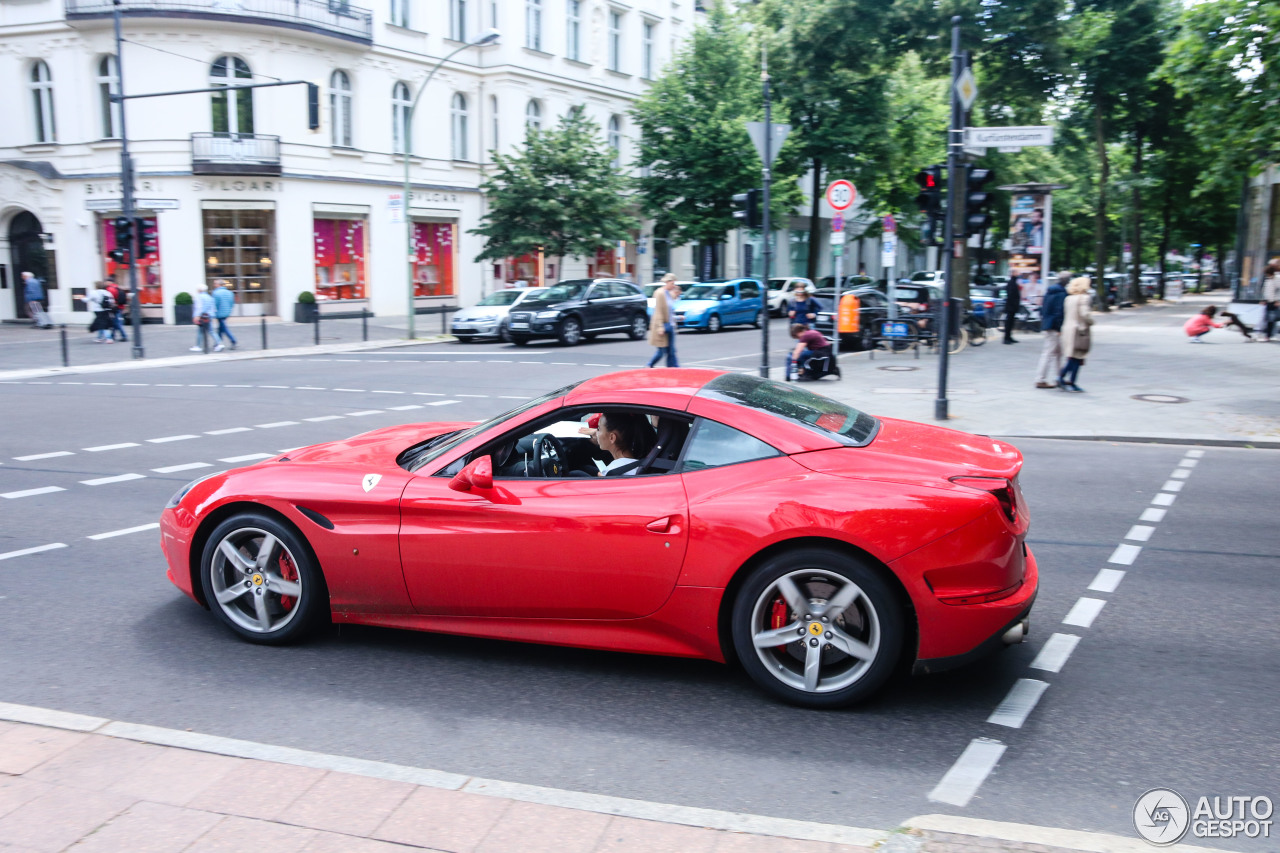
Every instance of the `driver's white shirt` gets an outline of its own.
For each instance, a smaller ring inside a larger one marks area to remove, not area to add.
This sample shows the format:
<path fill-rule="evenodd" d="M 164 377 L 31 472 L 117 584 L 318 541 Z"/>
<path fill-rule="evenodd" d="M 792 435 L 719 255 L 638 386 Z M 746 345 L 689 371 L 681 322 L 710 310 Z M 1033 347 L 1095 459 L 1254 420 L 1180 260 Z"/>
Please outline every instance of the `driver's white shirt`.
<path fill-rule="evenodd" d="M 605 476 L 612 470 L 639 461 L 633 458 L 624 457 L 620 457 L 613 460 L 601 470 L 601 476 Z M 635 467 L 619 476 L 628 476 L 637 474 L 639 467 Z"/>

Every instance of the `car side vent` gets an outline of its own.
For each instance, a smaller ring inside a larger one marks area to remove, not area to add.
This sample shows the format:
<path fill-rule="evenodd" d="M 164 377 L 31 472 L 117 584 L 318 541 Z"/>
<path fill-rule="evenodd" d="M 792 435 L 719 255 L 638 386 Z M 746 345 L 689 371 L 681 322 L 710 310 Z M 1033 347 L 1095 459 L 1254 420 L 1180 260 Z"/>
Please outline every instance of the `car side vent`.
<path fill-rule="evenodd" d="M 277 462 L 290 462 L 291 458 L 287 456 L 283 456 L 275 460 Z"/>
<path fill-rule="evenodd" d="M 332 530 L 336 527 L 333 522 L 320 513 L 305 507 L 299 506 L 296 508 L 304 515 L 318 525 L 328 530 Z"/>

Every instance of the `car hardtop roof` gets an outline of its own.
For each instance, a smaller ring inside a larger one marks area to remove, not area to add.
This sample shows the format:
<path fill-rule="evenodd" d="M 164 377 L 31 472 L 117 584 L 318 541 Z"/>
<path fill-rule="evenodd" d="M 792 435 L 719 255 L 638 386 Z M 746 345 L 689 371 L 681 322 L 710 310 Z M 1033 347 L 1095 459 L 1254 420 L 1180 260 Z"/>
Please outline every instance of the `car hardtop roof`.
<path fill-rule="evenodd" d="M 668 368 L 660 370 L 640 369 L 611 373 L 584 380 L 566 395 L 566 403 L 571 403 L 576 397 L 595 396 L 601 393 L 655 391 L 689 397 L 696 395 L 706 384 L 728 371 L 700 368 Z"/>

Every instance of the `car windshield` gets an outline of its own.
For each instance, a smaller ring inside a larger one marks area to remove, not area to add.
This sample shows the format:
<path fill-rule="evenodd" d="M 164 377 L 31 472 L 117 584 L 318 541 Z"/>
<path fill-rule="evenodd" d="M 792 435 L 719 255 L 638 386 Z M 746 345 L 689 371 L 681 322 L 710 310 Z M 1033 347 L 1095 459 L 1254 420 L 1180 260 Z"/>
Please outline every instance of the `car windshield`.
<path fill-rule="evenodd" d="M 708 383 L 698 392 L 699 396 L 735 403 L 762 410 L 802 425 L 850 446 L 864 446 L 874 437 L 879 423 L 874 417 L 839 402 L 791 385 L 743 374 L 724 374 Z"/>
<path fill-rule="evenodd" d="M 718 299 L 720 295 L 726 291 L 725 286 L 716 286 L 704 284 L 699 284 L 689 288 L 682 293 L 681 298 L 688 300 L 709 299 Z"/>
<path fill-rule="evenodd" d="M 530 400 L 513 409 L 472 427 L 438 436 L 408 448 L 399 455 L 397 462 L 405 469 L 415 472 L 454 447 L 487 430 L 507 420 L 518 416 L 548 401 L 565 395 L 580 383 L 573 383 Z"/>
<path fill-rule="evenodd" d="M 494 292 L 477 303 L 478 306 L 504 306 L 513 304 L 523 291 L 514 289 Z"/>
<path fill-rule="evenodd" d="M 911 281 L 931 281 L 935 277 L 934 273 L 923 271 L 914 273 L 911 277 Z"/>
<path fill-rule="evenodd" d="M 771 278 L 769 281 L 769 290 L 779 290 L 786 289 L 788 279 L 784 278 Z"/>
<path fill-rule="evenodd" d="M 644 292 L 646 297 L 653 297 L 658 290 L 664 285 L 660 283 L 644 285 Z"/>
<path fill-rule="evenodd" d="M 592 281 L 586 280 L 560 282 L 543 292 L 529 297 L 523 301 L 527 304 L 539 303 L 552 304 L 577 299 L 581 299 Z"/>

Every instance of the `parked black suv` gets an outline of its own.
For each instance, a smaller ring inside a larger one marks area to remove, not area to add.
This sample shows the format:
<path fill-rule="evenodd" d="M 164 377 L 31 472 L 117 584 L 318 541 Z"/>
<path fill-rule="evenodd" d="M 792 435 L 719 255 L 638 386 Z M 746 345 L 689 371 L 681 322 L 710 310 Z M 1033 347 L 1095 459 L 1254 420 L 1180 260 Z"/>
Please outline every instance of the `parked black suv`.
<path fill-rule="evenodd" d="M 570 346 L 604 333 L 623 332 L 635 341 L 647 336 L 649 325 L 646 297 L 640 287 L 630 282 L 608 279 L 578 279 L 562 281 L 522 302 L 518 309 L 509 313 L 509 327 L 512 343 L 522 347 L 535 338 L 557 338 L 562 345 Z"/>

